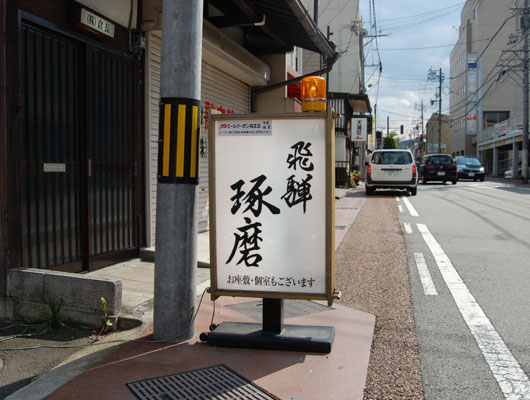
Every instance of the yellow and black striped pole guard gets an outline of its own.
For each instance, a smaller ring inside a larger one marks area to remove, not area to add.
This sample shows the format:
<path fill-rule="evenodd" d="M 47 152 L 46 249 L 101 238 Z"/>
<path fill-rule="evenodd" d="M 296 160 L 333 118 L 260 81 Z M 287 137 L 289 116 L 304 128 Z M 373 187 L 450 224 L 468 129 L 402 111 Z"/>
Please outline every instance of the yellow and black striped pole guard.
<path fill-rule="evenodd" d="M 162 183 L 178 183 L 199 184 L 199 160 L 200 122 L 200 100 L 181 98 L 161 98 L 160 108 L 159 129 L 158 181 Z"/>

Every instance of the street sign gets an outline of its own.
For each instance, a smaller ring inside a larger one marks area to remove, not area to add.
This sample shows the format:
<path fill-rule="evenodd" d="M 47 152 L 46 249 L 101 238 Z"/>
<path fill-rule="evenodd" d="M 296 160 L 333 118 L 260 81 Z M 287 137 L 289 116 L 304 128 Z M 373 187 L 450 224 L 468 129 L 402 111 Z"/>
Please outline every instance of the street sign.
<path fill-rule="evenodd" d="M 367 130 L 368 122 L 367 118 L 352 118 L 351 122 L 352 132 L 351 136 L 351 140 L 355 142 L 367 141 Z"/>
<path fill-rule="evenodd" d="M 288 299 L 320 299 L 332 304 L 334 292 L 334 139 L 331 114 L 320 112 L 274 115 L 212 115 L 209 134 L 210 148 L 210 215 L 211 293 L 213 300 L 221 295 Z"/>

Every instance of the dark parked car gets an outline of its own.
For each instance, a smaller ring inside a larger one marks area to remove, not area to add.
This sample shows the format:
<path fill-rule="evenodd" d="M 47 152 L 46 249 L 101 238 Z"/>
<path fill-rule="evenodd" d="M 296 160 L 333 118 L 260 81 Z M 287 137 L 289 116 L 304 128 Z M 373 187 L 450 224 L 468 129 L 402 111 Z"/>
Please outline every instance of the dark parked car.
<path fill-rule="evenodd" d="M 429 181 L 441 181 L 444 183 L 450 180 L 453 184 L 457 184 L 457 167 L 453 160 L 449 155 L 443 154 L 431 154 L 424 156 L 424 157 L 421 169 L 421 175 L 422 183 L 425 184 Z"/>
<path fill-rule="evenodd" d="M 469 179 L 484 181 L 484 173 L 485 175 L 484 167 L 478 159 L 474 157 L 461 156 L 457 156 L 455 159 L 457 170 L 458 179 Z"/>

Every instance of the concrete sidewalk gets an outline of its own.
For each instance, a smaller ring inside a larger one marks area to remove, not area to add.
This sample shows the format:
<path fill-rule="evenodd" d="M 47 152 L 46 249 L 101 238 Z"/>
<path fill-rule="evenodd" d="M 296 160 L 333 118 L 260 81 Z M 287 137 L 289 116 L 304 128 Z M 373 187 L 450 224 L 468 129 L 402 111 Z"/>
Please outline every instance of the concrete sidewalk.
<path fill-rule="evenodd" d="M 200 341 L 198 334 L 208 331 L 213 317 L 216 324 L 223 321 L 244 322 L 256 322 L 256 316 L 247 311 L 261 307 L 256 299 L 222 297 L 214 303 L 205 295 L 196 319 L 197 337 L 182 343 L 147 343 L 129 342 L 124 345 L 108 344 L 105 349 L 90 347 L 11 396 L 7 399 L 61 399 L 91 399 L 96 398 L 133 399 L 138 398 L 126 387 L 126 383 L 224 364 L 249 381 L 282 399 L 362 399 L 376 317 L 372 315 L 336 304 L 329 309 L 324 303 L 285 301 L 285 324 L 331 326 L 335 327 L 335 337 L 331 353 L 323 354 L 283 351 L 243 349 L 210 346 Z M 116 333 L 110 338 L 152 340 L 152 317 L 154 281 L 154 264 L 137 259 L 95 271 L 92 275 L 119 278 L 123 283 L 122 311 L 119 316 L 140 320 L 143 324 L 135 330 Z M 349 190 L 337 189 L 336 211 L 335 248 L 339 246 L 366 200 L 361 187 Z M 198 265 L 209 265 L 209 248 L 208 231 L 198 235 Z M 197 296 L 209 286 L 210 268 L 197 268 Z M 309 304 L 310 311 L 296 313 Z M 295 311 L 290 318 L 289 311 Z"/>

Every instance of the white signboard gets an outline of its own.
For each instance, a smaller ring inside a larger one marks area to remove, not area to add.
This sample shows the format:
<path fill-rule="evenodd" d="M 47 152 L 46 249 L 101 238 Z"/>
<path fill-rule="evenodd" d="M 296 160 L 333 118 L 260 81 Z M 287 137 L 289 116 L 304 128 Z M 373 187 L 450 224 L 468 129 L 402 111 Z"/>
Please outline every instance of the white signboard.
<path fill-rule="evenodd" d="M 478 126 L 477 125 L 476 105 L 478 100 L 478 66 L 477 62 L 478 58 L 478 53 L 467 53 L 467 82 L 466 86 L 467 92 L 467 109 L 471 111 L 467 112 L 466 130 L 466 134 L 476 134 Z"/>
<path fill-rule="evenodd" d="M 82 8 L 81 11 L 81 18 L 80 23 L 92 29 L 93 30 L 103 34 L 111 38 L 115 37 L 114 36 L 114 32 L 115 28 L 114 24 L 91 12 L 86 9 Z"/>
<path fill-rule="evenodd" d="M 470 114 L 467 116 L 466 123 L 466 129 L 468 133 L 476 133 L 477 129 L 477 115 L 475 114 Z"/>
<path fill-rule="evenodd" d="M 326 135 L 327 123 L 326 114 L 320 113 L 318 117 L 308 118 L 282 117 L 274 119 L 238 119 L 233 116 L 213 116 L 213 134 L 214 144 L 210 177 L 214 176 L 210 199 L 215 205 L 211 214 L 215 257 L 212 272 L 212 285 L 215 292 L 222 291 L 233 293 L 270 292 L 288 294 L 284 298 L 315 295 L 322 299 L 327 292 L 330 237 L 330 219 L 327 213 L 333 190 L 326 176 L 326 162 L 331 162 Z"/>
<path fill-rule="evenodd" d="M 357 142 L 363 141 L 367 141 L 367 119 L 365 118 L 352 118 L 351 126 L 352 132 L 352 141 Z"/>

